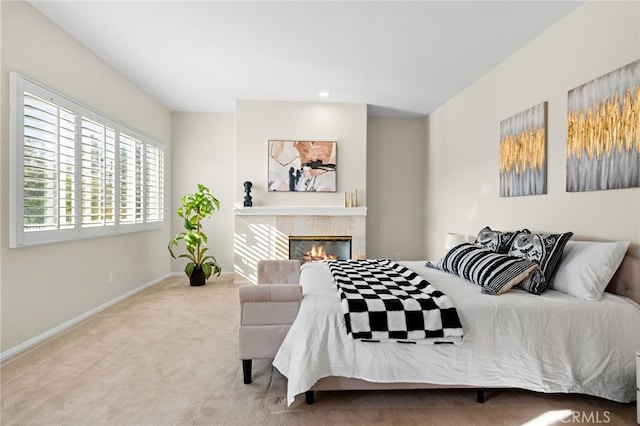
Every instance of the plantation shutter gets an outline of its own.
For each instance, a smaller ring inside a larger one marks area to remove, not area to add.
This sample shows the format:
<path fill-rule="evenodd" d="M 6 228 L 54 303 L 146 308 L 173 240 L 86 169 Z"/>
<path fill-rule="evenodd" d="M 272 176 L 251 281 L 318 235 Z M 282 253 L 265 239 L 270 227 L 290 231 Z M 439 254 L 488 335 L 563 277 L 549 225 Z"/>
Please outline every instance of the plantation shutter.
<path fill-rule="evenodd" d="M 131 224 L 142 223 L 142 149 L 143 145 L 142 142 L 133 137 L 119 132 L 119 145 L 120 167 L 119 173 L 120 181 L 119 193 L 120 205 L 120 224 Z"/>
<path fill-rule="evenodd" d="M 47 100 L 25 90 L 23 99 L 24 117 L 24 136 L 22 149 L 23 167 L 23 232 L 74 228 L 75 223 L 74 203 L 75 195 L 75 150 L 76 116 L 72 111 L 57 104 L 53 99 Z"/>
<path fill-rule="evenodd" d="M 83 227 L 102 226 L 111 226 L 115 224 L 115 188 L 116 184 L 115 165 L 115 132 L 113 125 L 103 124 L 99 120 L 95 120 L 83 115 L 82 120 L 82 130 L 81 147 L 82 157 L 81 180 L 81 222 Z"/>
<path fill-rule="evenodd" d="M 163 198 L 164 190 L 164 153 L 156 146 L 149 144 L 145 144 L 145 196 L 145 222 L 159 222 L 163 221 L 164 202 Z"/>
<path fill-rule="evenodd" d="M 141 141 L 136 139 L 135 149 L 136 155 L 136 162 L 135 185 L 136 192 L 135 215 L 136 223 L 143 223 L 144 218 L 143 213 L 143 204 L 144 196 L 143 198 L 144 175 L 143 177 L 144 169 L 143 165 L 144 163 L 144 145 Z"/>

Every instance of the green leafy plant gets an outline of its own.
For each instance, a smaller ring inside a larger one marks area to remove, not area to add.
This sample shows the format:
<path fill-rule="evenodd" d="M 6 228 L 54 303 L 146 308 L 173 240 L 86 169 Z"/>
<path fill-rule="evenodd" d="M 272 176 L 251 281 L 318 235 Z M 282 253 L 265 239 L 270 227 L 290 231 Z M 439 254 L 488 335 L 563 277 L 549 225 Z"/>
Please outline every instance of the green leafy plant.
<path fill-rule="evenodd" d="M 206 246 L 208 238 L 202 229 L 202 220 L 211 217 L 215 211 L 220 209 L 220 203 L 210 192 L 209 188 L 201 184 L 197 184 L 198 191 L 194 193 L 185 195 L 181 199 L 181 207 L 178 208 L 177 212 L 180 217 L 184 219 L 184 226 L 186 231 L 178 233 L 171 239 L 168 245 L 168 249 L 172 257 L 176 259 L 173 248 L 178 245 L 179 241 L 183 240 L 188 253 L 182 254 L 178 256 L 190 260 L 185 267 L 185 272 L 187 276 L 191 277 L 196 269 L 202 270 L 205 280 L 213 274 L 220 275 L 221 269 L 214 256 L 207 255 L 208 248 Z"/>

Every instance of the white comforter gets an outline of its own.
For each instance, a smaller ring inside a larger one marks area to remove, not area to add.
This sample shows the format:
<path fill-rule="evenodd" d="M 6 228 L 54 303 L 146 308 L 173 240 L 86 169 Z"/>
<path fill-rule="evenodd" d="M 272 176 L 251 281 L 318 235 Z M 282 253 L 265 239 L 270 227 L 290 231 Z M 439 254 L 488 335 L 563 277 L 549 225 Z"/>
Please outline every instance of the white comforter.
<path fill-rule="evenodd" d="M 538 297 L 517 288 L 499 296 L 483 295 L 479 286 L 441 271 L 425 267 L 423 262 L 400 262 L 424 277 L 434 286 L 445 293 L 457 308 L 464 331 L 463 345 L 410 345 L 395 343 L 370 343 L 355 341 L 348 337 L 337 291 L 327 265 L 323 263 L 303 264 L 300 280 L 304 294 L 299 313 L 273 362 L 274 366 L 288 378 L 287 400 L 289 405 L 294 402 L 295 396 L 310 389 L 317 380 L 328 375 L 362 379 L 373 382 L 420 382 L 437 384 L 530 389 L 534 391 L 582 393 L 622 402 L 636 400 L 635 369 L 635 354 L 640 348 L 640 305 L 626 298 L 606 293 L 601 301 L 586 301 L 550 289 Z"/>

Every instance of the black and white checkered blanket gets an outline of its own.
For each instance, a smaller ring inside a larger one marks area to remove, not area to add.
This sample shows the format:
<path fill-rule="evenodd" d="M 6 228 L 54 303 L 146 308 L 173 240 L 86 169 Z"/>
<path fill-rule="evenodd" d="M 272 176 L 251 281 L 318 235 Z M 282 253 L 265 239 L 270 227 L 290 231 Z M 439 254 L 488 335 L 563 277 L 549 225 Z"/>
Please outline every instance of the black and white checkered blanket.
<path fill-rule="evenodd" d="M 386 341 L 396 341 L 402 343 L 448 343 L 461 344 L 463 339 L 462 327 L 456 310 L 446 295 L 436 289 L 417 273 L 397 263 L 387 260 L 333 260 L 327 262 L 339 292 L 348 334 L 354 339 L 373 342 Z"/>

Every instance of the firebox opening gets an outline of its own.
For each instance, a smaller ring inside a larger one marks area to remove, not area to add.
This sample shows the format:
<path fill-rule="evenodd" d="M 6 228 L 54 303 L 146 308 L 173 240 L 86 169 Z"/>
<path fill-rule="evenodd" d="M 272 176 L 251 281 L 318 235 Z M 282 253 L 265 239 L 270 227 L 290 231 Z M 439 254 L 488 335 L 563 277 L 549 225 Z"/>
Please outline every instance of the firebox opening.
<path fill-rule="evenodd" d="M 351 258 L 351 236 L 289 236 L 289 259 L 299 259 L 303 263 L 327 260 L 336 259 L 343 260 Z"/>

